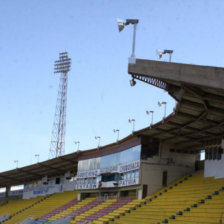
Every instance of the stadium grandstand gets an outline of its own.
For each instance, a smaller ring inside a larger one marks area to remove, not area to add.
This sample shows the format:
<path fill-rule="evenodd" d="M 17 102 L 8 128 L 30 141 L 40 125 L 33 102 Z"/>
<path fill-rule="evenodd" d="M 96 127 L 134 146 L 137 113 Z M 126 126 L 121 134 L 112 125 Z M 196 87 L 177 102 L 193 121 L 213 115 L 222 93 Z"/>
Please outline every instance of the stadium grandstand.
<path fill-rule="evenodd" d="M 58 223 L 63 224 L 71 223 L 84 224 L 90 223 L 97 224 L 160 224 L 164 223 L 175 224 L 216 224 L 224 223 L 223 213 L 224 209 L 224 139 L 224 68 L 192 65 L 137 59 L 135 64 L 128 64 L 128 71 L 133 80 L 138 80 L 162 89 L 168 92 L 177 102 L 176 106 L 173 112 L 158 123 L 134 132 L 123 139 L 108 145 L 84 151 L 79 151 L 32 165 L 0 173 L 0 187 L 5 188 L 5 192 L 0 194 L 0 223 L 9 224 L 21 223 L 26 224 Z M 11 191 L 11 186 L 24 185 L 24 189 L 19 191 Z M 200 153 L 205 150 L 205 160 L 200 160 Z"/>

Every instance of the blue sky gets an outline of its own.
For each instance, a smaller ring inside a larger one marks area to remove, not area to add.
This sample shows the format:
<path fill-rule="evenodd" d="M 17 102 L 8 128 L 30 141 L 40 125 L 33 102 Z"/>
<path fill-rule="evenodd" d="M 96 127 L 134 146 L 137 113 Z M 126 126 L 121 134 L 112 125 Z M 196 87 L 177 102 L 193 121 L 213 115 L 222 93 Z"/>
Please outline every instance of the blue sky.
<path fill-rule="evenodd" d="M 137 81 L 136 87 L 130 87 L 129 83 L 130 77 L 127 73 L 128 58 L 131 52 L 132 36 L 132 26 L 127 27 L 119 34 L 115 18 L 136 18 L 140 20 L 137 29 L 136 52 L 137 58 L 158 60 L 155 52 L 157 48 L 174 50 L 173 61 L 184 63 L 217 66 L 223 67 L 224 32 L 223 25 L 224 17 L 223 13 L 224 1 L 220 0 L 186 0 L 175 0 L 171 1 L 163 0 L 140 0 L 117 0 L 113 1 L 109 0 L 37 0 L 0 0 L 0 55 L 1 59 L 0 88 L 1 113 L 0 120 L 1 127 L 0 132 L 1 139 L 0 144 L 1 155 L 0 172 L 15 168 L 14 160 L 19 160 L 19 167 L 36 162 L 34 154 L 40 154 L 40 161 L 47 160 L 49 153 L 49 148 L 58 88 L 59 76 L 53 74 L 53 63 L 58 57 L 58 53 L 67 50 L 72 60 L 72 67 L 69 75 L 67 112 L 66 153 L 74 152 L 76 148 L 73 142 L 79 140 L 81 150 L 97 147 L 97 142 L 93 137 L 97 135 L 101 136 L 101 146 L 116 141 L 116 135 L 111 131 L 115 128 L 120 130 L 120 137 L 122 138 L 130 134 L 132 127 L 128 122 L 128 118 L 136 118 L 136 129 L 145 128 L 150 122 L 150 117 L 146 115 L 145 110 L 155 110 L 154 121 L 160 121 L 163 115 L 163 109 L 156 106 L 159 100 L 168 102 L 167 109 L 168 113 L 172 112 L 175 102 L 164 91 Z"/>

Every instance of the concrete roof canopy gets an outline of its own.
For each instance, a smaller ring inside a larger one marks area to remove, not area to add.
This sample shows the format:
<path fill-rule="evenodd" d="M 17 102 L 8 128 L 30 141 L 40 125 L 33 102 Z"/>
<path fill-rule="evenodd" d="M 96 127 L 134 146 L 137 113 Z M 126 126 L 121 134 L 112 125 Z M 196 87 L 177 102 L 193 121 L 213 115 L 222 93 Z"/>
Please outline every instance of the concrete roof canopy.
<path fill-rule="evenodd" d="M 160 122 L 145 130 L 145 134 L 152 137 L 158 138 L 162 141 L 171 144 L 175 149 L 192 150 L 198 150 L 210 144 L 220 144 L 224 133 L 224 68 L 194 65 L 146 60 L 137 59 L 135 64 L 129 64 L 128 72 L 134 78 L 163 89 L 169 93 L 177 102 L 176 108 L 174 109 L 173 113 Z"/>

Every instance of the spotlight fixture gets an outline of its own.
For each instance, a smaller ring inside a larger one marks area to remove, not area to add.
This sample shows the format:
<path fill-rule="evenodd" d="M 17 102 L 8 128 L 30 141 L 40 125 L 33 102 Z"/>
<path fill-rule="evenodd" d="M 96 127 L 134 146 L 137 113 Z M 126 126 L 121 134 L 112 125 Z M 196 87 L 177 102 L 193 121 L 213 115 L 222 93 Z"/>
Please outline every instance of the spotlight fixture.
<path fill-rule="evenodd" d="M 117 19 L 119 33 L 120 32 L 124 29 L 124 27 L 130 24 L 134 25 L 133 36 L 132 52 L 131 57 L 130 55 L 129 62 L 130 64 L 134 64 L 136 63 L 135 50 L 136 34 L 136 28 L 139 21 L 140 20 L 134 19 L 126 19 L 126 22 L 121 19 Z"/>
<path fill-rule="evenodd" d="M 74 141 L 74 144 L 77 144 L 77 151 L 79 151 L 79 147 L 80 143 L 79 141 Z"/>
<path fill-rule="evenodd" d="M 164 54 L 169 54 L 169 62 L 171 62 L 173 51 L 174 50 L 163 50 L 157 49 L 156 52 L 160 60 Z"/>
<path fill-rule="evenodd" d="M 166 116 L 166 108 L 167 102 L 163 101 L 165 102 L 158 102 L 158 106 L 161 107 L 163 104 L 164 106 L 164 117 L 163 118 L 167 117 Z"/>
<path fill-rule="evenodd" d="M 39 163 L 39 154 L 35 154 L 35 156 L 37 159 L 37 163 Z"/>
<path fill-rule="evenodd" d="M 117 129 L 113 129 L 113 132 L 116 133 L 117 131 L 117 142 L 119 139 L 119 131 L 121 130 Z"/>
<path fill-rule="evenodd" d="M 95 136 L 95 139 L 98 139 L 98 149 L 100 146 L 100 141 L 101 137 L 99 136 Z"/>
<path fill-rule="evenodd" d="M 153 117 L 154 111 L 150 110 L 151 111 L 147 110 L 146 109 L 146 114 L 149 115 L 151 114 L 152 115 L 151 120 L 151 126 L 153 123 Z"/>
<path fill-rule="evenodd" d="M 130 84 L 132 87 L 136 85 L 136 82 L 133 77 L 130 81 Z"/>
<path fill-rule="evenodd" d="M 128 119 L 129 124 L 130 123 L 133 123 L 133 128 L 132 132 L 134 132 L 135 126 L 135 119 Z"/>
<path fill-rule="evenodd" d="M 18 163 L 19 161 L 18 160 L 14 160 L 14 163 L 16 163 L 16 170 L 18 167 Z"/>

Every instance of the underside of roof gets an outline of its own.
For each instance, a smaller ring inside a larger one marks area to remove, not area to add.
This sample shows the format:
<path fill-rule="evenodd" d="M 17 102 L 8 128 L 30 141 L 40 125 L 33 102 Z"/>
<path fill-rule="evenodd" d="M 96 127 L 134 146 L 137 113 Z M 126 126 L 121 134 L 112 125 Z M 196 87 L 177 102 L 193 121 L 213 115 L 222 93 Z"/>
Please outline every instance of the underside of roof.
<path fill-rule="evenodd" d="M 45 176 L 52 177 L 56 177 L 64 174 L 69 171 L 76 174 L 77 168 L 77 157 L 78 153 L 72 153 L 74 154 L 69 154 L 64 156 L 38 163 L 28 166 L 0 173 L 0 187 L 14 186 L 29 183 L 33 181 L 40 180 Z"/>
<path fill-rule="evenodd" d="M 172 114 L 160 122 L 150 127 L 145 129 L 144 134 L 160 139 L 163 142 L 170 144 L 174 149 L 193 150 L 198 150 L 208 145 L 215 144 L 220 144 L 224 134 L 224 69 L 215 67 L 201 66 L 155 61 L 137 59 L 135 64 L 129 64 L 129 73 L 134 78 L 162 89 L 166 90 L 177 102 L 176 107 Z M 143 133 L 142 129 L 139 133 Z"/>

